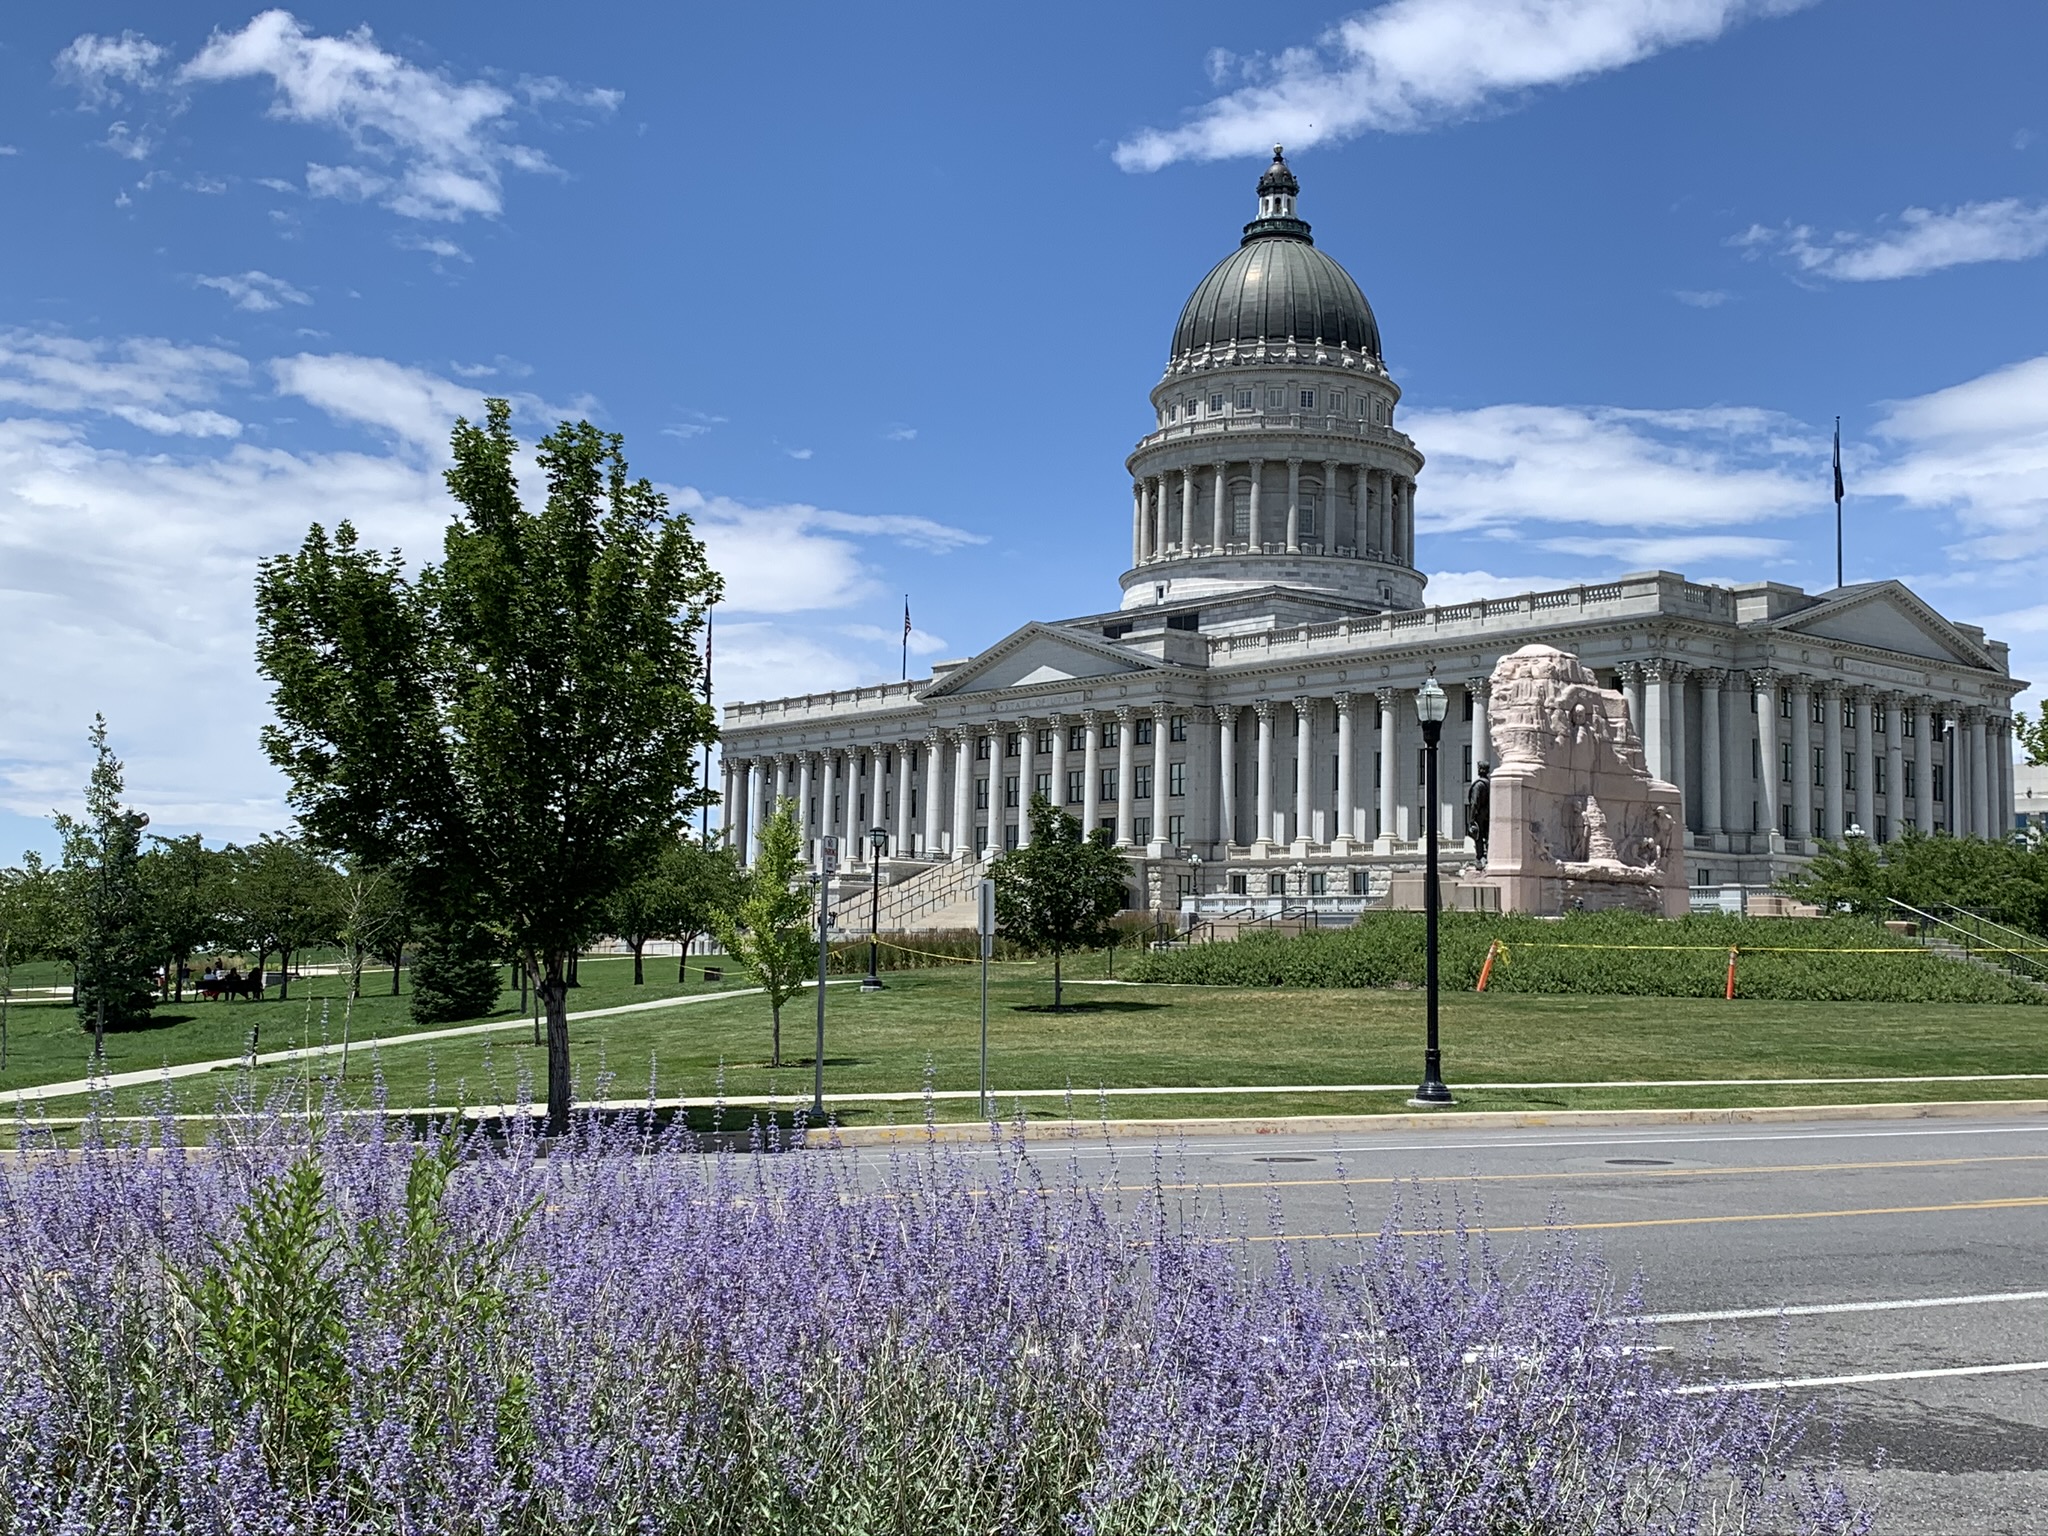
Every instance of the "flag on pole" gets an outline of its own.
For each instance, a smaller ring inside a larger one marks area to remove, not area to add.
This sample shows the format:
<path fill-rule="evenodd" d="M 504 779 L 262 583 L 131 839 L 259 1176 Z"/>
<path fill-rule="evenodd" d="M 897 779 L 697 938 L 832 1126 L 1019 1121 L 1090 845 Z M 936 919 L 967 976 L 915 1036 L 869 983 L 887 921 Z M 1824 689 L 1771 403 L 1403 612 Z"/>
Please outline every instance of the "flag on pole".
<path fill-rule="evenodd" d="M 1838 505 L 1843 501 L 1845 490 L 1842 468 L 1839 421 L 1838 416 L 1835 426 L 1833 446 L 1833 496 Z"/>
<path fill-rule="evenodd" d="M 912 633 L 912 624 L 909 601 L 906 593 L 902 635 L 902 655 L 900 680 L 907 680 L 907 651 L 908 641 Z"/>

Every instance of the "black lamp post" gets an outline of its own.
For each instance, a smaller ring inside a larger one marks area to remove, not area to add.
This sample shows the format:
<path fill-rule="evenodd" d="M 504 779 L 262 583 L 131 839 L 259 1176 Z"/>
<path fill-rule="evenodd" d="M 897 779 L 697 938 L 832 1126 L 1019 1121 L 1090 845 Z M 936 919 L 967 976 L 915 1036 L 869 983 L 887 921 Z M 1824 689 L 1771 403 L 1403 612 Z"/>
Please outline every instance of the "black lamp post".
<path fill-rule="evenodd" d="M 1185 927 L 1191 934 L 1200 918 L 1200 899 L 1204 893 L 1202 885 L 1201 873 L 1203 861 L 1198 851 L 1191 850 L 1187 859 L 1190 869 L 1190 881 L 1191 893 L 1196 899 L 1196 903 L 1187 916 Z"/>
<path fill-rule="evenodd" d="M 877 825 L 870 828 L 868 839 L 871 852 L 871 917 L 868 973 L 861 982 L 861 991 L 866 992 L 884 989 L 878 974 L 878 931 L 880 862 L 886 851 L 889 835 L 885 826 Z"/>
<path fill-rule="evenodd" d="M 1416 710 L 1424 733 L 1425 857 L 1424 903 L 1426 951 L 1426 1046 L 1423 1078 L 1412 1102 L 1418 1105 L 1448 1105 L 1454 1101 L 1442 1079 L 1439 1022 L 1438 756 L 1441 727 L 1447 714 L 1447 697 L 1432 674 L 1416 694 Z"/>

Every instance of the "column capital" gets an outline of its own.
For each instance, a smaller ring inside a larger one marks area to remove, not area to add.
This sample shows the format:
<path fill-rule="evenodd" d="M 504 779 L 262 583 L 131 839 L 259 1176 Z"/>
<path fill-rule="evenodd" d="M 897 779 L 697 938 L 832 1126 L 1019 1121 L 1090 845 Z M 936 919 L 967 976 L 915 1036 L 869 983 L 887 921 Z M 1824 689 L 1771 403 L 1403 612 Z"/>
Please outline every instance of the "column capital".
<path fill-rule="evenodd" d="M 1219 726 L 1234 726 L 1241 707 L 1233 704 L 1216 704 L 1209 707 Z"/>
<path fill-rule="evenodd" d="M 1115 719 L 1120 723 L 1127 723 L 1132 719 L 1135 712 L 1131 705 L 1117 705 L 1114 710 Z"/>
<path fill-rule="evenodd" d="M 1292 698 L 1292 706 L 1297 716 L 1305 718 L 1311 713 L 1315 701 L 1312 696 L 1304 695 L 1297 695 Z"/>
<path fill-rule="evenodd" d="M 1300 457 L 1289 457 L 1286 461 L 1290 469 L 1297 470 L 1306 461 Z"/>
<path fill-rule="evenodd" d="M 947 739 L 957 747 L 966 745 L 972 741 L 974 733 L 972 727 L 961 726 L 952 728 L 947 731 Z"/>
<path fill-rule="evenodd" d="M 934 724 L 926 727 L 922 737 L 927 746 L 936 747 L 944 739 L 944 733 L 938 725 Z"/>
<path fill-rule="evenodd" d="M 1482 702 L 1490 701 L 1491 677 L 1475 675 L 1467 678 L 1465 684 L 1467 691 Z"/>
<path fill-rule="evenodd" d="M 1646 682 L 1658 682 L 1669 676 L 1669 663 L 1662 657 L 1648 657 L 1640 663 L 1641 674 Z"/>
<path fill-rule="evenodd" d="M 1696 673 L 1703 688 L 1714 691 L 1720 690 L 1728 680 L 1730 674 L 1727 669 L 1711 666 L 1697 669 Z"/>
<path fill-rule="evenodd" d="M 1158 700 L 1147 707 L 1154 718 L 1155 722 L 1164 722 L 1170 717 L 1176 707 L 1171 700 Z"/>
<path fill-rule="evenodd" d="M 1392 710 L 1400 690 L 1392 686 L 1382 686 L 1374 691 L 1374 695 L 1379 706 L 1383 712 Z"/>
<path fill-rule="evenodd" d="M 1052 711 L 1043 717 L 1048 727 L 1056 730 L 1060 728 L 1065 717 L 1060 711 Z"/>
<path fill-rule="evenodd" d="M 1085 708 L 1079 712 L 1079 717 L 1083 724 L 1084 728 L 1093 729 L 1098 725 L 1101 717 L 1101 712 L 1093 708 Z"/>
<path fill-rule="evenodd" d="M 1824 698 L 1832 700 L 1838 700 L 1843 696 L 1844 686 L 1838 679 L 1828 678 L 1821 681 L 1820 690 Z"/>
<path fill-rule="evenodd" d="M 1785 680 L 1781 674 L 1768 667 L 1752 669 L 1748 674 L 1752 692 L 1769 692 L 1774 693 L 1779 684 Z"/>
<path fill-rule="evenodd" d="M 1354 696 L 1349 691 L 1339 690 L 1332 695 L 1337 714 L 1341 718 L 1350 716 Z"/>
<path fill-rule="evenodd" d="M 1252 707 L 1258 719 L 1262 722 L 1270 720 L 1273 710 L 1273 701 L 1262 698 L 1252 701 Z"/>
<path fill-rule="evenodd" d="M 1685 662 L 1676 660 L 1667 660 L 1664 665 L 1666 678 L 1673 682 L 1680 682 L 1697 670 Z"/>
<path fill-rule="evenodd" d="M 1212 461 L 1211 468 L 1219 475 L 1227 473 L 1228 464 L 1228 460 L 1216 460 Z"/>
<path fill-rule="evenodd" d="M 1251 458 L 1247 461 L 1254 471 L 1262 468 L 1265 462 L 1265 458 L 1256 456 Z"/>

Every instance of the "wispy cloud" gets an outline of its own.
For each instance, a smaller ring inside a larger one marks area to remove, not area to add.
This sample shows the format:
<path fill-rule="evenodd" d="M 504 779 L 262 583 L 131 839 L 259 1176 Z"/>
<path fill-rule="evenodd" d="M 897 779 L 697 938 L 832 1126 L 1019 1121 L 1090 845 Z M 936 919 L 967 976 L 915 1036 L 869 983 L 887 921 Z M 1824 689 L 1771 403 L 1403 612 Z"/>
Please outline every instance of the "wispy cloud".
<path fill-rule="evenodd" d="M 882 435 L 886 441 L 903 442 L 914 441 L 918 435 L 918 428 L 900 423 L 894 423 L 886 427 Z"/>
<path fill-rule="evenodd" d="M 814 457 L 814 451 L 811 447 L 785 448 L 784 453 L 792 459 L 800 461 L 807 461 Z"/>
<path fill-rule="evenodd" d="M 1337 22 L 1313 44 L 1240 61 L 1212 52 L 1208 67 L 1217 84 L 1235 74 L 1248 83 L 1195 109 L 1179 128 L 1143 130 L 1116 147 L 1115 161 L 1127 171 L 1150 171 L 1185 159 L 1210 160 L 1259 152 L 1277 141 L 1296 147 L 1346 139 L 1367 131 L 1414 131 L 1471 115 L 1537 88 L 1562 85 L 1630 65 L 1672 48 L 1711 40 L 1742 21 L 1796 10 L 1811 0 L 1392 0 Z"/>
<path fill-rule="evenodd" d="M 270 367 L 280 393 L 307 400 L 332 416 L 375 428 L 412 447 L 430 449 L 445 446 L 456 417 L 481 418 L 484 392 L 460 385 L 429 372 L 380 358 L 342 354 L 320 355 L 304 353 L 273 361 Z"/>
<path fill-rule="evenodd" d="M 1775 252 L 1787 257 L 1800 272 L 1841 281 L 1880 281 L 1915 277 L 1957 266 L 1987 262 L 2027 260 L 2048 251 L 2048 206 L 2009 199 L 1966 204 L 1945 211 L 1908 207 L 1894 224 L 1873 233 L 1841 232 L 1821 237 L 1807 224 L 1774 229 L 1756 224 L 1730 242 L 1752 253 Z"/>
<path fill-rule="evenodd" d="M 1892 405 L 1878 423 L 1877 434 L 1893 452 L 1860 480 L 1857 489 L 1901 498 L 1910 506 L 1951 511 L 1958 518 L 1967 537 L 1954 552 L 1968 558 L 2021 563 L 2011 573 L 2035 580 L 2048 572 L 2048 553 L 2043 550 L 2039 531 L 2048 524 L 2048 356 L 2038 356 L 1945 389 Z"/>
<path fill-rule="evenodd" d="M 485 79 L 465 79 L 417 64 L 381 46 L 367 27 L 331 37 L 312 32 L 287 10 L 269 9 L 237 31 L 216 31 L 193 57 L 173 70 L 165 47 L 131 31 L 116 37 L 80 35 L 56 57 L 57 76 L 78 90 L 83 106 L 108 108 L 145 89 L 179 97 L 194 88 L 245 80 L 267 80 L 272 87 L 271 117 L 335 131 L 346 139 L 352 155 L 344 164 L 308 163 L 304 187 L 312 196 L 351 201 L 375 201 L 406 218 L 451 222 L 501 212 L 507 171 L 547 172 L 555 169 L 543 151 L 516 137 L 517 120 L 539 110 L 609 115 L 622 99 L 619 93 L 548 79 L 522 81 L 517 93 Z M 108 132 L 108 146 L 137 159 L 149 153 L 157 141 L 150 129 L 119 122 Z"/>
<path fill-rule="evenodd" d="M 726 424 L 727 417 L 692 409 L 686 409 L 679 413 L 680 419 L 660 429 L 662 434 L 687 441 L 710 433 L 717 426 Z"/>
<path fill-rule="evenodd" d="M 202 276 L 196 279 L 197 285 L 224 293 L 238 309 L 251 312 L 275 311 L 285 304 L 308 305 L 313 301 L 309 296 L 288 282 L 258 270 L 251 270 L 238 275 Z"/>
<path fill-rule="evenodd" d="M 0 331 L 0 404 L 45 414 L 109 416 L 159 436 L 236 437 L 242 429 L 239 420 L 210 408 L 224 386 L 243 382 L 250 372 L 243 358 L 221 349 L 180 345 L 160 338 L 129 338 L 121 341 L 83 340 L 51 332 Z"/>
<path fill-rule="evenodd" d="M 1689 307 L 1704 309 L 1716 308 L 1728 302 L 1731 295 L 1721 290 L 1676 290 L 1672 296 L 1679 302 Z"/>
<path fill-rule="evenodd" d="M 394 244 L 401 249 L 420 252 L 432 256 L 437 270 L 442 262 L 452 260 L 470 263 L 474 260 L 465 249 L 452 240 L 442 237 L 429 237 L 402 235 L 394 239 Z"/>

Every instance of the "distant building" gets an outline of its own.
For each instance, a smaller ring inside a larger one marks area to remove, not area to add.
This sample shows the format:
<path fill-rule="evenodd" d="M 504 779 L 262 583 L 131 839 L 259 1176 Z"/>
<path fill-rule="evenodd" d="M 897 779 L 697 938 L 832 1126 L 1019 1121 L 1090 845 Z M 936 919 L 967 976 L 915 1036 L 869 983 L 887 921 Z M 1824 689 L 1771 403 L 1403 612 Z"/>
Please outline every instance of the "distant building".
<path fill-rule="evenodd" d="M 2014 794 L 2009 712 L 2016 692 L 2004 644 L 1940 614 L 1897 581 L 1812 593 L 1770 581 L 1712 587 L 1663 571 L 1510 597 L 1425 608 L 1413 534 L 1421 451 L 1395 424 L 1401 391 L 1382 363 L 1379 327 L 1362 291 L 1296 215 L 1297 182 L 1278 151 L 1258 185 L 1258 215 L 1185 304 L 1151 405 L 1155 424 L 1130 454 L 1132 554 L 1114 610 L 1027 625 L 969 659 L 939 663 L 925 679 L 727 706 L 723 720 L 728 833 L 741 848 L 774 802 L 794 799 L 811 840 L 836 833 L 849 866 L 865 860 L 868 828 L 884 828 L 892 926 L 926 926 L 956 911 L 971 860 L 1025 840 L 1029 798 L 1041 793 L 1129 850 L 1134 905 L 1177 907 L 1185 896 L 1369 899 L 1421 854 L 1421 739 L 1413 693 L 1432 672 L 1452 697 L 1442 746 L 1439 825 L 1449 845 L 1461 841 L 1464 786 L 1488 755 L 1486 680 L 1497 658 L 1533 640 L 1568 649 L 1627 695 L 1654 774 L 1680 784 L 1692 877 L 1698 885 L 1769 884 L 1852 826 L 1883 842 L 1911 826 L 1993 836 Z"/>
<path fill-rule="evenodd" d="M 2048 835 L 2048 766 L 2016 763 L 2013 769 L 2012 801 L 2010 809 L 2013 829 L 2019 831 L 2039 831 Z"/>

